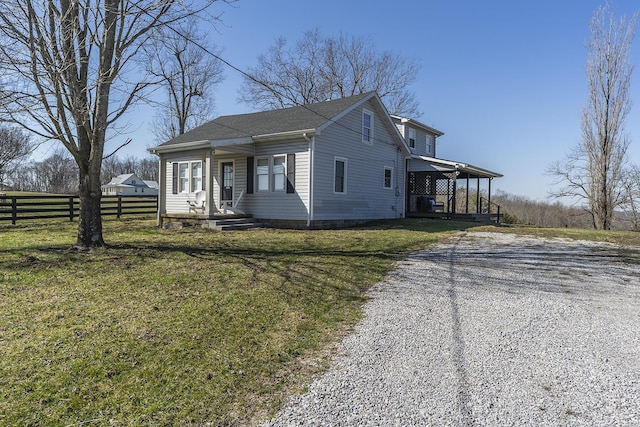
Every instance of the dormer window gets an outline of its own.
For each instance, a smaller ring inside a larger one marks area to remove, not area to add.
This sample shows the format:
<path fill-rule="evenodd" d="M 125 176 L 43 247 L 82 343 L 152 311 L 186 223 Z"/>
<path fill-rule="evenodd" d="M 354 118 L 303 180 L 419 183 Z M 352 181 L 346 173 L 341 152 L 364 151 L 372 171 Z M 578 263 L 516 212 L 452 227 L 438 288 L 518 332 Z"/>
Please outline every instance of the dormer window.
<path fill-rule="evenodd" d="M 373 113 L 367 110 L 363 110 L 362 123 L 362 142 L 369 144 L 373 144 Z"/>
<path fill-rule="evenodd" d="M 415 129 L 409 128 L 408 131 L 408 143 L 411 149 L 415 148 L 416 134 L 416 133 Z"/>
<path fill-rule="evenodd" d="M 426 150 L 428 154 L 433 155 L 434 155 L 433 147 L 434 141 L 434 136 L 429 134 L 427 134 L 426 137 Z"/>

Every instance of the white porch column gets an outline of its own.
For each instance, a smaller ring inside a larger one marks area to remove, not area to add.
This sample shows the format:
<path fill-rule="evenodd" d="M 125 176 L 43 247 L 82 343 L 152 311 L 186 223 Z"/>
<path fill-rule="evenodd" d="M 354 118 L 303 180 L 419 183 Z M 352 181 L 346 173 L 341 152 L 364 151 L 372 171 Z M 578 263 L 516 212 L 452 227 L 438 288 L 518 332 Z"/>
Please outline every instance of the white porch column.
<path fill-rule="evenodd" d="M 216 206 L 214 198 L 214 150 L 212 149 L 207 151 L 205 158 L 204 170 L 205 174 L 205 186 L 206 198 L 205 209 L 204 213 L 209 216 L 213 216 L 216 211 Z"/>
<path fill-rule="evenodd" d="M 166 194 L 167 190 L 166 186 L 167 178 L 167 169 L 166 160 L 163 155 L 159 154 L 158 157 L 159 166 L 158 183 L 158 200 L 157 225 L 162 227 L 162 214 L 166 213 Z"/>

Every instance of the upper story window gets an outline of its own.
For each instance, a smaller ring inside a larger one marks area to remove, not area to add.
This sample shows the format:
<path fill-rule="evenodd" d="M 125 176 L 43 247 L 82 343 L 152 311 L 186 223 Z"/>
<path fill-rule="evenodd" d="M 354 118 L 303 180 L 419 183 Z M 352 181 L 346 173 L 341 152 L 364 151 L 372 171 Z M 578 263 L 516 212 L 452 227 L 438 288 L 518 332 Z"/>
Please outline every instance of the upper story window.
<path fill-rule="evenodd" d="M 416 133 L 415 129 L 409 128 L 408 131 L 408 143 L 410 147 L 411 148 L 415 148 L 416 137 Z"/>
<path fill-rule="evenodd" d="M 434 136 L 429 134 L 427 134 L 426 137 L 426 150 L 428 154 L 434 155 Z"/>
<path fill-rule="evenodd" d="M 363 110 L 362 121 L 362 142 L 369 144 L 373 144 L 373 113 L 367 110 Z"/>

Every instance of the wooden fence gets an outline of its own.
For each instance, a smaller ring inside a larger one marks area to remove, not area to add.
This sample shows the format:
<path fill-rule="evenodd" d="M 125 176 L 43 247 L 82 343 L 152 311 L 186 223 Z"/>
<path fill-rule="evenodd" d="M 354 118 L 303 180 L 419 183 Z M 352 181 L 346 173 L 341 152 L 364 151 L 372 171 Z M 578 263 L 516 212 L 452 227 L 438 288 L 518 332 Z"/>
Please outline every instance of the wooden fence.
<path fill-rule="evenodd" d="M 21 195 L 13 196 L 0 194 L 0 222 L 9 221 L 15 226 L 16 221 L 57 218 L 67 218 L 72 221 L 79 216 L 79 196 L 49 195 Z M 157 213 L 157 196 L 101 196 L 101 211 L 103 216 L 115 216 L 119 218 L 124 215 L 153 214 Z"/>

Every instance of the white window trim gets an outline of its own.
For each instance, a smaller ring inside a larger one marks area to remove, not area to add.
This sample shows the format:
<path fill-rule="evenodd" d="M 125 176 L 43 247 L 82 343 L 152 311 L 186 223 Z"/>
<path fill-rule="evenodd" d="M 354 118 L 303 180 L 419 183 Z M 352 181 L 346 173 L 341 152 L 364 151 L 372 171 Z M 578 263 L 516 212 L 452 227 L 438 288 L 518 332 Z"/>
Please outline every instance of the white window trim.
<path fill-rule="evenodd" d="M 394 189 L 393 188 L 393 180 L 394 182 L 393 175 L 393 167 L 386 166 L 384 167 L 383 176 L 383 189 L 388 190 Z M 385 184 L 386 174 L 386 173 L 387 170 L 390 171 L 390 184 L 388 188 Z"/>
<path fill-rule="evenodd" d="M 191 192 L 201 191 L 203 187 L 203 182 L 204 162 L 201 160 L 195 160 L 189 162 L 189 187 Z M 196 177 L 193 176 L 193 165 L 200 162 L 200 175 Z M 200 189 L 196 190 L 194 185 L 194 181 L 199 178 L 200 184 Z"/>
<path fill-rule="evenodd" d="M 434 136 L 430 134 L 426 134 L 425 140 L 426 144 L 426 150 L 427 154 L 431 154 L 431 156 L 434 152 L 435 141 L 435 137 Z"/>
<path fill-rule="evenodd" d="M 333 180 L 333 185 L 332 189 L 334 194 L 345 195 L 347 194 L 347 182 L 348 160 L 345 158 L 335 156 L 333 163 L 334 167 Z M 338 192 L 335 190 L 336 186 L 336 161 L 340 161 L 344 163 L 344 169 L 343 174 L 344 172 L 343 183 L 343 192 Z"/>
<path fill-rule="evenodd" d="M 271 162 L 269 156 L 256 156 L 255 159 L 255 191 L 262 193 L 269 192 L 271 189 Z M 259 183 L 259 179 L 258 170 L 258 164 L 259 160 L 264 160 L 265 158 L 267 161 L 267 189 L 260 189 Z"/>
<path fill-rule="evenodd" d="M 365 109 L 363 109 L 362 116 L 362 143 L 369 145 L 373 145 L 374 133 L 374 115 L 372 111 Z M 365 140 L 365 124 L 364 126 L 365 115 L 369 115 L 370 116 L 369 139 L 369 141 Z"/>
<path fill-rule="evenodd" d="M 271 156 L 270 161 L 270 180 L 271 188 L 273 192 L 286 192 L 287 186 L 287 172 L 288 168 L 287 161 L 287 154 L 277 154 Z M 283 165 L 284 167 L 283 178 L 284 186 L 281 188 L 276 188 L 275 183 L 275 177 L 276 175 L 274 171 L 275 165 L 275 157 L 283 157 L 284 161 Z"/>
<path fill-rule="evenodd" d="M 182 161 L 178 163 L 178 194 L 186 194 L 190 193 L 190 161 Z M 186 176 L 184 179 L 181 175 L 182 165 L 186 165 Z M 183 189 L 182 182 L 186 177 L 186 184 Z"/>
<path fill-rule="evenodd" d="M 203 160 L 192 160 L 188 161 L 178 161 L 178 194 L 191 194 L 197 191 L 201 191 L 203 184 L 204 162 Z M 200 163 L 200 190 L 195 190 L 193 184 L 192 170 L 195 163 Z M 187 167 L 186 185 L 184 189 L 182 187 L 182 179 L 180 175 L 181 165 L 185 165 L 186 163 Z M 137 188 L 135 191 L 137 192 Z"/>

